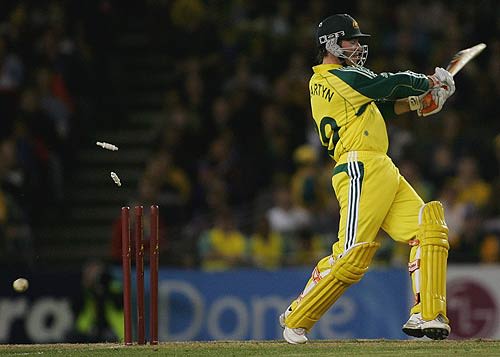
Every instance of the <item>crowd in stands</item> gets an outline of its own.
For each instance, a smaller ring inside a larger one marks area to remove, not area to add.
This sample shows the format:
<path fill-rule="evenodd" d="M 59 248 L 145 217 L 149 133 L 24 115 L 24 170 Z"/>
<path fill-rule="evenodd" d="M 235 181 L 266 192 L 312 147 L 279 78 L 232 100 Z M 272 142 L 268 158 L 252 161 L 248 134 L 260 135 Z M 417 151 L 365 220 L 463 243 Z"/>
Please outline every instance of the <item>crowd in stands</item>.
<path fill-rule="evenodd" d="M 152 42 L 168 43 L 173 70 L 180 74 L 168 83 L 157 140 L 152 144 L 155 153 L 145 167 L 139 188 L 155 194 L 164 217 L 169 251 L 162 263 L 214 270 L 253 266 L 271 269 L 283 266 L 310 265 L 329 253 L 336 239 L 339 211 L 330 183 L 334 163 L 319 144 L 309 106 L 308 81 L 316 59 L 314 35 L 316 23 L 331 13 L 347 12 L 357 19 L 363 32 L 371 34 L 367 67 L 376 72 L 413 71 L 432 74 L 436 65 L 446 66 L 452 53 L 483 41 L 489 48 L 456 76 L 457 91 L 440 114 L 421 119 L 412 113 L 387 120 L 391 156 L 403 174 L 425 201 L 440 200 L 444 205 L 450 232 L 450 263 L 500 263 L 500 132 L 497 103 L 500 93 L 500 39 L 499 5 L 496 0 L 471 2 L 439 1 L 414 1 L 402 2 L 358 0 L 345 3 L 322 1 L 259 1 L 145 0 Z M 4 203 L 13 189 L 24 190 L 23 202 L 14 202 L 21 214 L 30 216 L 30 207 L 50 193 L 51 200 L 64 193 L 65 149 L 77 116 L 86 114 L 81 102 L 93 98 L 80 71 L 90 71 L 89 51 L 84 33 L 61 12 L 60 2 L 51 1 L 45 12 L 19 23 L 15 12 L 30 12 L 20 4 L 1 18 L 0 60 L 1 66 L 0 89 L 2 102 L 17 99 L 7 122 L 2 110 L 0 221 L 3 231 L 14 218 L 5 216 Z M 381 248 L 376 259 L 381 264 L 406 265 L 409 247 L 396 245 L 380 231 Z M 16 40 L 12 33 L 30 35 L 29 40 Z M 5 30 L 17 26 L 18 32 Z M 100 1 L 118 6 L 118 2 Z"/>
<path fill-rule="evenodd" d="M 49 1 L 20 1 L 2 0 L 0 4 L 0 255 L 2 261 L 25 256 L 21 261 L 33 264 L 34 250 L 34 235 L 33 228 L 37 221 L 47 218 L 46 213 L 60 214 L 67 191 L 67 184 L 74 162 L 74 153 L 79 141 L 88 134 L 95 123 L 99 92 L 106 82 L 99 69 L 103 54 L 95 51 L 99 48 L 95 36 L 90 36 L 93 30 L 99 29 L 99 16 L 105 16 L 99 1 L 77 2 Z"/>

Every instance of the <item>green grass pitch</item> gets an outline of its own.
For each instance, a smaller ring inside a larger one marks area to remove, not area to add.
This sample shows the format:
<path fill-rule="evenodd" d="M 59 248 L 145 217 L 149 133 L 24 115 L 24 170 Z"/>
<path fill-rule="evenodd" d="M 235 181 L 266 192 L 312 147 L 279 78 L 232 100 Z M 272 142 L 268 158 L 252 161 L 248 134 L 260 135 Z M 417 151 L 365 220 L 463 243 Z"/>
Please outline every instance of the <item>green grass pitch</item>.
<path fill-rule="evenodd" d="M 0 356 L 142 356 L 215 356 L 219 357 L 232 356 L 333 356 L 402 356 L 406 357 L 423 356 L 468 356 L 500 356 L 500 341 L 495 340 L 437 341 L 410 340 L 406 341 L 388 340 L 341 340 L 337 341 L 313 341 L 304 345 L 290 345 L 282 341 L 208 342 L 177 342 L 161 343 L 157 346 L 125 346 L 118 344 L 63 344 L 41 345 L 0 345 Z"/>

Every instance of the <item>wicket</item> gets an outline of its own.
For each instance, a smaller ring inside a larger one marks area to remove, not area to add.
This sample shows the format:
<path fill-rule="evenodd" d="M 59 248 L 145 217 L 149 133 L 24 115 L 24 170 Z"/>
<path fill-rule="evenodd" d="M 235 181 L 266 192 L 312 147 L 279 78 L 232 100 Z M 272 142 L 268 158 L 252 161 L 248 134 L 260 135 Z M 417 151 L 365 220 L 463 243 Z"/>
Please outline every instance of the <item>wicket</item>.
<path fill-rule="evenodd" d="M 149 333 L 150 337 L 150 345 L 158 345 L 158 280 L 159 258 L 159 209 L 157 205 L 150 206 L 150 248 L 149 252 L 150 280 Z M 143 206 L 134 206 L 134 232 L 135 254 L 136 278 L 137 326 L 137 342 L 140 346 L 146 344 L 145 333 L 144 280 L 144 252 L 143 229 Z M 124 341 L 125 345 L 132 345 L 132 338 L 131 267 L 130 211 L 130 207 L 122 207 L 121 212 L 122 256 L 123 282 L 124 324 Z"/>

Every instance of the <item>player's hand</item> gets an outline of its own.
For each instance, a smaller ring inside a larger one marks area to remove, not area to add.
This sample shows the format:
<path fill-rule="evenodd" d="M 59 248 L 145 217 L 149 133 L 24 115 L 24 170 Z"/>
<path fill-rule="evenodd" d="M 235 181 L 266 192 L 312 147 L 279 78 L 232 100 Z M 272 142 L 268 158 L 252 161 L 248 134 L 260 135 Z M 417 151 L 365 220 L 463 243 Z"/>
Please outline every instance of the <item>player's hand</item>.
<path fill-rule="evenodd" d="M 447 89 L 449 93 L 448 97 L 452 95 L 455 91 L 455 83 L 452 75 L 446 70 L 440 67 L 435 67 L 435 73 L 429 77 L 432 83 L 431 89 L 436 88 L 442 88 Z"/>
<path fill-rule="evenodd" d="M 416 111 L 419 116 L 428 116 L 439 112 L 450 95 L 448 88 L 440 87 L 436 87 L 423 94 L 419 96 L 412 96 L 408 97 L 409 106 L 411 110 Z"/>

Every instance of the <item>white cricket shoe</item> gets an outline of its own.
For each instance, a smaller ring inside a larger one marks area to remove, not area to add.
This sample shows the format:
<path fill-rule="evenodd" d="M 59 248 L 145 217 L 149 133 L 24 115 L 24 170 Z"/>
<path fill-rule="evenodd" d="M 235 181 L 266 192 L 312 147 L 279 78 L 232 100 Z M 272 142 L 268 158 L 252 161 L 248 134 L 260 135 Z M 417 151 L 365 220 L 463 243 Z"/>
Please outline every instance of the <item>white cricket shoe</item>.
<path fill-rule="evenodd" d="M 411 315 L 408 321 L 403 325 L 402 329 L 407 335 L 420 338 L 426 336 L 434 340 L 441 340 L 447 338 L 451 330 L 451 329 L 446 320 L 442 315 L 438 315 L 437 318 L 429 321 L 426 321 L 422 319 L 421 313 L 417 313 Z"/>
<path fill-rule="evenodd" d="M 416 337 L 420 338 L 424 336 L 424 332 L 423 332 L 421 327 L 424 321 L 421 316 L 421 313 L 417 313 L 411 315 L 408 321 L 404 324 L 402 328 L 403 332 L 410 336 Z"/>
<path fill-rule="evenodd" d="M 434 319 L 429 321 L 425 321 L 422 325 L 422 329 L 425 335 L 430 338 L 434 340 L 442 340 L 447 338 L 451 331 L 451 329 L 445 317 L 440 314 Z"/>
<path fill-rule="evenodd" d="M 286 327 L 285 322 L 285 313 L 284 313 L 279 316 L 279 322 L 281 327 L 284 328 L 283 332 L 283 336 L 286 341 L 291 344 L 303 344 L 307 342 L 308 340 L 305 329 L 301 328 L 290 328 Z"/>
<path fill-rule="evenodd" d="M 303 344 L 307 342 L 308 340 L 305 329 L 301 328 L 289 328 L 285 326 L 284 330 L 283 331 L 283 336 L 286 341 L 291 344 Z"/>

